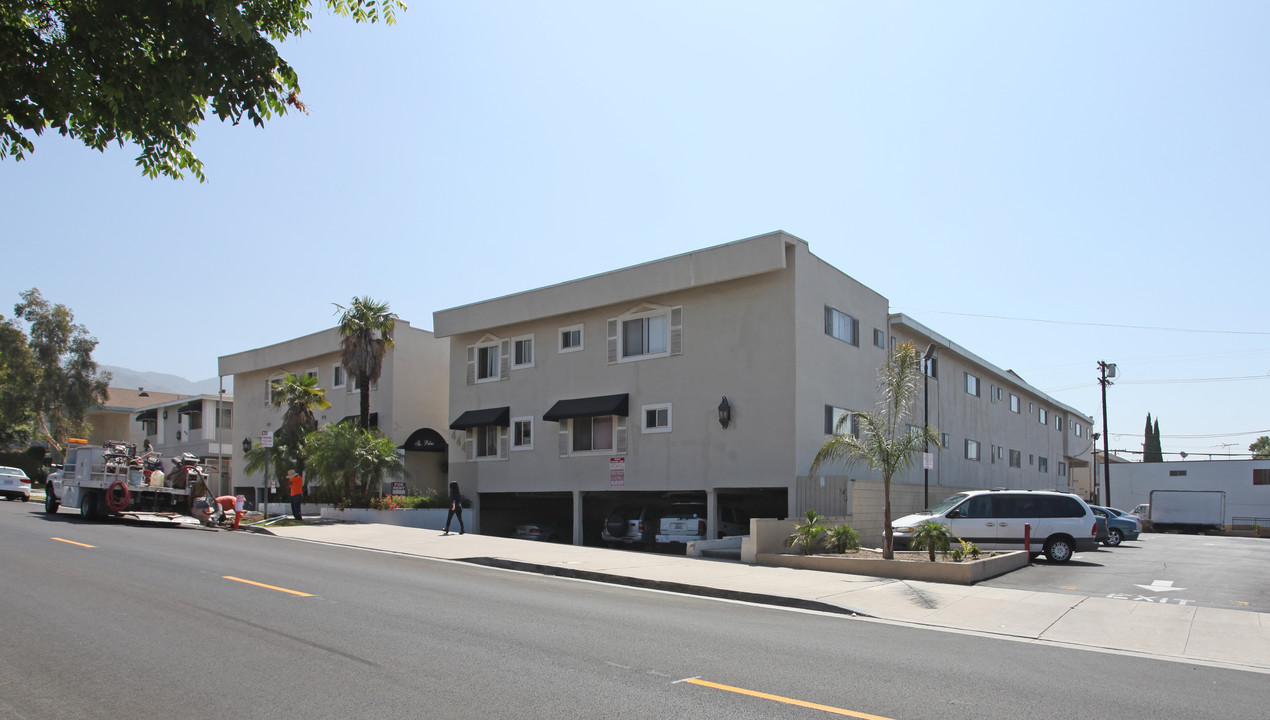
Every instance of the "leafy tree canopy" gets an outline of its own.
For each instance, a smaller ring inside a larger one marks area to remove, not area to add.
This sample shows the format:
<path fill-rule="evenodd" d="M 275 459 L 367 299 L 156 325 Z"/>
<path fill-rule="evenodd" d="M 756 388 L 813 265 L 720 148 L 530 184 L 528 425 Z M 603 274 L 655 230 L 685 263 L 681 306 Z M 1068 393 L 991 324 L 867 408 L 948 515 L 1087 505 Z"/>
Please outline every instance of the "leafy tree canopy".
<path fill-rule="evenodd" d="M 50 128 L 100 151 L 112 143 L 134 143 L 142 149 L 136 163 L 147 176 L 183 177 L 186 170 L 204 181 L 203 165 L 191 150 L 196 127 L 209 110 L 219 119 L 237 124 L 245 117 L 256 125 L 293 107 L 304 112 L 297 73 L 280 55 L 275 44 L 308 31 L 313 0 L 5 0 L 0 7 L 0 157 L 21 160 L 35 149 L 32 139 Z M 321 0 L 332 11 L 360 22 L 393 24 L 396 10 L 406 8 L 403 0 Z"/>
<path fill-rule="evenodd" d="M 84 326 L 75 323 L 73 313 L 65 305 L 49 303 L 35 287 L 20 294 L 21 301 L 13 307 L 16 319 L 29 323 L 29 337 L 16 324 L 6 321 L 0 331 L 4 336 L 4 367 L 0 371 L 0 394 L 6 403 L 25 410 L 25 415 L 36 432 L 60 453 L 67 437 L 84 432 L 87 428 L 85 417 L 89 410 L 105 402 L 110 375 L 106 373 L 99 374 L 92 353 L 97 343 Z M 25 340 L 26 352 L 8 345 Z M 23 383 L 26 387 L 15 387 L 13 383 Z"/>
<path fill-rule="evenodd" d="M 1252 443 L 1248 448 L 1254 455 L 1254 459 L 1262 460 L 1266 460 L 1270 459 L 1270 436 L 1262 436 Z"/>

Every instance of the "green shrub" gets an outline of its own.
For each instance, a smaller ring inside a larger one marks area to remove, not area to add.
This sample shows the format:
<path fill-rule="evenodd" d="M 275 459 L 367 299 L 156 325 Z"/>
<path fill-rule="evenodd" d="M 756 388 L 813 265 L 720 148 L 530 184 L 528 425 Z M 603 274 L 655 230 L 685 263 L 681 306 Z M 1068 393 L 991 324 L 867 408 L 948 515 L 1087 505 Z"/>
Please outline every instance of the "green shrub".
<path fill-rule="evenodd" d="M 839 554 L 860 549 L 860 537 L 858 531 L 847 525 L 843 524 L 826 530 L 826 543 L 829 550 Z"/>
<path fill-rule="evenodd" d="M 823 517 L 813 510 L 809 509 L 805 515 L 807 521 L 800 525 L 796 529 L 785 541 L 785 545 L 799 550 L 805 555 L 811 555 L 815 553 L 817 544 L 819 540 L 819 536 L 825 532 L 825 528 L 821 523 Z"/>

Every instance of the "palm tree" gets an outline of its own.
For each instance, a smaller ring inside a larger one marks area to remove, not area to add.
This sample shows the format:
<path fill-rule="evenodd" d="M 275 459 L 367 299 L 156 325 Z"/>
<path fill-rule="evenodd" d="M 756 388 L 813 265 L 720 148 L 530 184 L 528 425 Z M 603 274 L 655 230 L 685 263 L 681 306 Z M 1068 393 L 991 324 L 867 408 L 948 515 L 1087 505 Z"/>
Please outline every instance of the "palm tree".
<path fill-rule="evenodd" d="M 303 452 L 311 476 L 330 490 L 334 496 L 352 499 L 356 486 L 361 485 L 363 497 L 373 489 L 378 488 L 386 477 L 404 472 L 404 464 L 394 442 L 376 429 L 365 430 L 349 422 L 327 424 L 309 435 Z"/>
<path fill-rule="evenodd" d="M 948 526 L 928 520 L 921 523 L 915 528 L 910 541 L 912 549 L 916 550 L 927 549 L 930 562 L 936 562 L 935 554 L 937 550 L 947 553 L 951 545 L 952 535 Z"/>
<path fill-rule="evenodd" d="M 894 558 L 890 488 L 892 477 L 911 466 L 914 455 L 930 442 L 938 443 L 938 433 L 929 424 L 910 427 L 906 422 L 915 415 L 914 400 L 920 387 L 922 375 L 920 351 L 911 343 L 905 342 L 896 347 L 887 362 L 879 371 L 879 398 L 873 413 L 858 413 L 860 424 L 860 438 L 850 434 L 851 414 L 844 414 L 838 421 L 832 436 L 825 441 L 812 463 L 809 474 L 814 476 L 825 463 L 862 464 L 882 475 L 884 486 L 884 534 L 883 557 L 890 560 Z"/>
<path fill-rule="evenodd" d="M 326 390 L 318 387 L 318 378 L 314 375 L 305 375 L 301 376 L 288 372 L 283 379 L 272 386 L 270 401 L 274 408 L 285 407 L 282 423 L 277 435 L 303 443 L 303 437 L 318 428 L 318 422 L 313 410 L 331 408 L 331 403 L 325 398 Z"/>
<path fill-rule="evenodd" d="M 360 428 L 369 430 L 369 399 L 370 383 L 377 381 L 381 375 L 384 357 L 388 349 L 394 346 L 392 334 L 397 316 L 389 311 L 388 303 L 375 302 L 368 295 L 360 298 L 354 297 L 349 307 L 333 303 L 342 314 L 339 327 L 341 338 L 341 362 L 346 372 L 357 381 L 360 394 Z"/>
<path fill-rule="evenodd" d="M 807 522 L 797 525 L 795 531 L 785 539 L 785 546 L 798 549 L 805 555 L 814 555 L 820 535 L 824 533 L 825 529 L 822 523 L 823 517 L 814 510 L 808 509 L 805 515 Z"/>

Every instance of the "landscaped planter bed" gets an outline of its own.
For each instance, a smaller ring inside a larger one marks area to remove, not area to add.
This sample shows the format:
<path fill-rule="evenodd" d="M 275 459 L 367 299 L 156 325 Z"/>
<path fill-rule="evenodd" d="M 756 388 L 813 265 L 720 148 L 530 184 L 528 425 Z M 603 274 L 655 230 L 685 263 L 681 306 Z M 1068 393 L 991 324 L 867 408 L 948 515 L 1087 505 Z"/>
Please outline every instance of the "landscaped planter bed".
<path fill-rule="evenodd" d="M 968 585 L 1022 568 L 1027 565 L 1027 554 L 1019 550 L 973 560 L 930 562 L 925 552 L 912 554 L 896 553 L 898 559 L 888 560 L 868 553 L 840 555 L 829 554 L 808 556 L 788 553 L 772 554 L 758 554 L 755 559 L 758 565 L 785 567 L 870 576 Z"/>

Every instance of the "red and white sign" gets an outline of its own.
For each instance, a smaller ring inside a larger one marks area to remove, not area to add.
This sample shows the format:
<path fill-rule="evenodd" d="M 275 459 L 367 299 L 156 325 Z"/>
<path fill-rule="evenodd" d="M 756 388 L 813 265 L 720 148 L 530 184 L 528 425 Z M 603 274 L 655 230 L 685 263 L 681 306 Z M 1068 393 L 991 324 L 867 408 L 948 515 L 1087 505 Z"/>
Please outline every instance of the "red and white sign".
<path fill-rule="evenodd" d="M 625 457 L 612 457 L 610 460 L 610 486 L 615 487 L 624 486 L 625 482 Z"/>
<path fill-rule="evenodd" d="M 273 432 L 269 430 L 263 430 L 261 434 L 261 447 L 270 448 L 274 446 L 273 437 Z"/>

